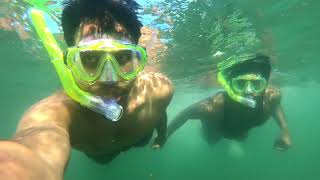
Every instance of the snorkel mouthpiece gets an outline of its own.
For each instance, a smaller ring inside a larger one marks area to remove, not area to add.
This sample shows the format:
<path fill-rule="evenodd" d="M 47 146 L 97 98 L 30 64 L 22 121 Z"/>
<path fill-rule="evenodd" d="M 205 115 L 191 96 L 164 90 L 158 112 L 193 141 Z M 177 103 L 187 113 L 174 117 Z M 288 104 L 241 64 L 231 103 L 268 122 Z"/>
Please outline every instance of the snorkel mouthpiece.
<path fill-rule="evenodd" d="M 82 105 L 94 111 L 103 115 L 108 119 L 112 121 L 118 121 L 121 117 L 123 112 L 123 108 L 113 99 L 109 100 L 104 100 L 104 97 L 96 96 L 84 91 L 78 87 L 69 68 L 64 64 L 63 58 L 63 54 L 58 44 L 46 24 L 44 16 L 42 11 L 37 9 L 31 9 L 30 12 L 31 20 L 35 28 L 40 39 L 44 45 L 49 55 L 59 77 L 65 91 L 68 95 L 72 99 Z"/>
<path fill-rule="evenodd" d="M 242 97 L 243 96 L 239 96 L 239 98 L 238 102 L 239 102 L 249 107 L 254 108 L 256 107 L 256 101 L 254 99 Z"/>
<path fill-rule="evenodd" d="M 97 101 L 92 102 L 92 104 L 93 106 L 89 109 L 93 110 L 93 111 L 103 115 L 108 119 L 115 122 L 116 121 L 117 121 L 121 118 L 123 113 L 123 109 L 121 105 L 119 105 L 115 99 L 106 99 L 101 97 L 97 97 Z M 101 105 L 103 106 L 100 106 Z"/>
<path fill-rule="evenodd" d="M 116 100 L 112 99 L 110 100 L 105 100 L 104 103 L 104 116 L 113 121 L 118 121 L 121 117 L 123 113 L 123 109 L 121 105 L 117 104 Z"/>

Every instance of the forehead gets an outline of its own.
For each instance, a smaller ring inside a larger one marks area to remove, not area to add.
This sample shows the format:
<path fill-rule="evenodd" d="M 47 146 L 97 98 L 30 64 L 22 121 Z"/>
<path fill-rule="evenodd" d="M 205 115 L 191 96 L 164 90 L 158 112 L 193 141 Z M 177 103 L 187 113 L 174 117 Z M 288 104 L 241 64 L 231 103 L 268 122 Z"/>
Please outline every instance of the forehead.
<path fill-rule="evenodd" d="M 75 44 L 77 45 L 80 43 L 88 42 L 93 40 L 102 39 L 111 39 L 123 41 L 133 44 L 134 41 L 132 40 L 125 27 L 119 23 L 115 23 L 114 27 L 109 29 L 103 29 L 94 21 L 90 21 L 88 22 L 84 22 L 80 24 L 78 29 L 75 34 Z"/>
<path fill-rule="evenodd" d="M 263 76 L 262 78 L 261 74 L 248 73 L 246 74 L 241 75 L 235 78 L 237 78 L 237 79 L 252 80 L 263 79 Z"/>
<path fill-rule="evenodd" d="M 122 42 L 126 44 L 133 44 L 133 42 L 128 38 L 124 36 L 121 36 L 123 37 L 107 34 L 102 34 L 102 35 L 98 37 L 90 36 L 85 37 L 81 38 L 80 37 L 78 41 L 76 41 L 77 46 L 78 45 L 84 45 L 90 43 L 88 44 L 93 44 L 91 43 L 89 42 L 100 42 L 104 40 L 116 40 L 120 42 Z"/>

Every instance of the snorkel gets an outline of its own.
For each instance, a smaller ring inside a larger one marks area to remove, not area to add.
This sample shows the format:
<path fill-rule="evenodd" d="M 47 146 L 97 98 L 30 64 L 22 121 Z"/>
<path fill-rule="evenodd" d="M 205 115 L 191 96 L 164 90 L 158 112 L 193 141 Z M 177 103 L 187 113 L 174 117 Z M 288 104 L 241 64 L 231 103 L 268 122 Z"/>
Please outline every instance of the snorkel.
<path fill-rule="evenodd" d="M 70 96 L 73 100 L 86 107 L 98 113 L 104 115 L 108 119 L 112 121 L 118 121 L 121 117 L 123 113 L 123 109 L 121 105 L 117 104 L 116 100 L 112 99 L 106 99 L 100 96 L 95 96 L 90 93 L 84 91 L 78 87 L 73 77 L 72 73 L 65 64 L 62 51 L 54 37 L 47 26 L 46 23 L 43 12 L 37 9 L 31 9 L 30 12 L 31 20 L 34 26 L 39 37 L 46 49 L 49 55 L 59 77 L 63 87 L 68 96 Z"/>
<path fill-rule="evenodd" d="M 217 74 L 218 81 L 225 89 L 230 97 L 234 100 L 249 107 L 254 108 L 256 107 L 257 103 L 255 99 L 251 97 L 247 97 L 240 95 L 235 92 L 231 86 L 232 84 L 230 77 L 230 72 L 233 67 L 238 64 L 240 64 L 246 61 L 254 59 L 258 57 L 257 55 L 248 55 L 236 56 L 234 55 L 223 61 L 218 64 L 218 76 Z"/>

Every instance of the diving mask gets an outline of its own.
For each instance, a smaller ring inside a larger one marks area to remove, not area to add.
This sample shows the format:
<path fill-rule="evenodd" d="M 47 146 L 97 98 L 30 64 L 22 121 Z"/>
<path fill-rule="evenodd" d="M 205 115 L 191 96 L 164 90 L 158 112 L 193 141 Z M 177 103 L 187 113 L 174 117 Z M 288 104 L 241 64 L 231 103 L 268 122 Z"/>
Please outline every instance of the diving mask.
<path fill-rule="evenodd" d="M 146 51 L 143 48 L 123 41 L 119 41 L 110 39 L 100 39 L 82 43 L 80 43 L 79 46 L 68 48 L 66 56 L 66 63 L 68 67 L 72 72 L 74 77 L 83 81 L 87 83 L 92 84 L 102 79 L 115 79 L 115 73 L 119 76 L 125 80 L 131 80 L 135 78 L 138 74 L 144 67 L 146 63 L 147 59 Z"/>
<path fill-rule="evenodd" d="M 265 78 L 261 77 L 261 75 L 251 74 L 245 74 L 247 75 L 242 75 L 232 79 L 231 84 L 234 91 L 239 94 L 252 94 L 250 93 L 258 94 L 262 93 L 265 89 L 267 85 L 267 82 Z"/>

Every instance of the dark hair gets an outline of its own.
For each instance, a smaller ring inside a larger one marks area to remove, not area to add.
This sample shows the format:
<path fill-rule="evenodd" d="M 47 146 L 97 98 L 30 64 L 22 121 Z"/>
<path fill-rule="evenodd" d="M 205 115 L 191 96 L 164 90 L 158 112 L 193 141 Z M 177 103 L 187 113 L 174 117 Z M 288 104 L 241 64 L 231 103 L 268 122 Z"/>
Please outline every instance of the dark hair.
<path fill-rule="evenodd" d="M 233 78 L 243 74 L 250 73 L 259 73 L 265 78 L 268 80 L 270 76 L 271 70 L 271 66 L 270 59 L 268 56 L 261 54 L 257 54 L 257 55 L 247 60 L 240 63 L 234 65 L 227 70 L 229 71 L 228 73 L 230 78 Z"/>
<path fill-rule="evenodd" d="M 64 7 L 62 13 L 62 26 L 66 43 L 70 46 L 75 45 L 75 34 L 77 30 L 82 22 L 92 20 L 97 22 L 97 24 L 101 30 L 101 32 L 109 32 L 115 31 L 118 22 L 125 27 L 129 34 L 132 39 L 137 43 L 141 34 L 140 29 L 142 25 L 137 16 L 137 11 L 140 7 L 138 3 L 133 0 L 66 0 L 64 3 Z"/>

